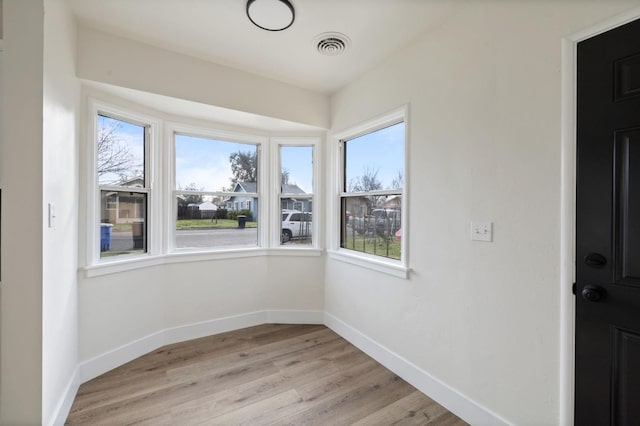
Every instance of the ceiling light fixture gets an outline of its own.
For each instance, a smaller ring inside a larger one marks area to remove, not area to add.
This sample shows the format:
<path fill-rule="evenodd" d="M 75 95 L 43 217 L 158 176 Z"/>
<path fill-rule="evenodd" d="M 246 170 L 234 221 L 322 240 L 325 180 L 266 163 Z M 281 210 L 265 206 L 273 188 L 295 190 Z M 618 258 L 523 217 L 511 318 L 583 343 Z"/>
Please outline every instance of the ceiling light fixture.
<path fill-rule="evenodd" d="M 295 19 L 295 12 L 291 3 L 287 0 L 247 0 L 246 11 L 248 17 L 255 26 L 268 31 L 281 31 L 291 26 Z"/>

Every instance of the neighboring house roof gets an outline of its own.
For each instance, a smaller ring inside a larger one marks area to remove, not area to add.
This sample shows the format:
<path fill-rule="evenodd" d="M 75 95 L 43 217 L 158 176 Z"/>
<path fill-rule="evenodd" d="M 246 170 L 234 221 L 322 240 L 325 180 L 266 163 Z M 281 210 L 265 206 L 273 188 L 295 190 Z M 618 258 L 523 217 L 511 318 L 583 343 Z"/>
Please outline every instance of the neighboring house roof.
<path fill-rule="evenodd" d="M 118 183 L 119 186 L 133 187 L 142 188 L 144 187 L 144 179 L 141 177 L 136 177 L 130 179 L 124 180 Z"/>
<path fill-rule="evenodd" d="M 202 211 L 214 211 L 218 209 L 218 207 L 214 204 L 210 202 L 204 202 L 200 204 L 199 205 L 199 209 Z"/>
<path fill-rule="evenodd" d="M 240 183 L 236 183 L 233 192 L 257 193 L 257 183 L 255 182 L 238 182 Z"/>
<path fill-rule="evenodd" d="M 282 187 L 282 193 L 285 194 L 307 194 L 302 189 L 295 184 L 283 184 Z"/>
<path fill-rule="evenodd" d="M 386 199 L 386 200 L 383 205 L 385 207 L 401 206 L 401 197 L 396 195 L 395 195 Z"/>
<path fill-rule="evenodd" d="M 235 184 L 233 191 L 234 192 L 257 193 L 257 182 L 240 182 Z M 282 194 L 306 194 L 304 190 L 303 190 L 295 184 L 284 184 L 282 187 Z"/>

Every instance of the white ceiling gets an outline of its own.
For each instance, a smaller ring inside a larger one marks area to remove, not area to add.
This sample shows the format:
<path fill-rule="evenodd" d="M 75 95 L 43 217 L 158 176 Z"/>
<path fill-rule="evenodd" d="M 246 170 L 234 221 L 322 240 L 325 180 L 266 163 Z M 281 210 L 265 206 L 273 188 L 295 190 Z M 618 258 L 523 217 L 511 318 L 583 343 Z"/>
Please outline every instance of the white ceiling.
<path fill-rule="evenodd" d="M 279 32 L 268 32 L 255 27 L 246 16 L 246 0 L 68 0 L 80 24 L 89 27 L 249 72 L 311 90 L 331 94 L 382 60 L 455 12 L 461 1 L 451 0 L 291 0 L 296 12 L 295 22 L 289 29 Z M 325 56 L 317 52 L 312 40 L 319 34 L 328 31 L 345 33 L 352 41 L 350 49 L 340 56 Z"/>

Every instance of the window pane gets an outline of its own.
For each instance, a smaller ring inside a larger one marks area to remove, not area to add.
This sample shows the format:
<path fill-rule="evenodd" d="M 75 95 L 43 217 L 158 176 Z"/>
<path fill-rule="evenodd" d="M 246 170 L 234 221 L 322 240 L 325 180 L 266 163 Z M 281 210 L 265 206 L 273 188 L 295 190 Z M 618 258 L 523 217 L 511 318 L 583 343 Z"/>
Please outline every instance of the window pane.
<path fill-rule="evenodd" d="M 143 253 L 147 252 L 147 233 L 146 229 L 147 203 L 147 194 L 125 191 L 107 191 L 101 190 L 101 197 L 100 250 L 100 258 L 109 257 L 126 254 Z"/>
<path fill-rule="evenodd" d="M 402 122 L 344 142 L 345 180 L 344 178 L 345 192 L 362 192 L 378 190 L 402 189 L 404 169 L 404 122 Z"/>
<path fill-rule="evenodd" d="M 179 195 L 176 200 L 177 204 L 176 233 L 175 248 L 223 248 L 254 247 L 258 245 L 257 229 L 258 207 L 258 198 L 253 198 L 237 201 L 230 201 L 212 198 L 207 196 L 202 197 L 200 202 L 191 195 Z M 243 201 L 249 208 L 242 210 L 230 210 L 224 207 L 229 203 L 241 205 Z"/>
<path fill-rule="evenodd" d="M 257 193 L 258 160 L 257 145 L 229 142 L 177 134 L 175 138 L 175 166 L 176 190 L 184 190 L 218 192 L 244 192 Z"/>
<path fill-rule="evenodd" d="M 281 194 L 280 201 L 282 213 L 281 232 L 281 245 L 312 245 L 312 202 L 313 180 L 313 146 L 280 146 L 280 153 Z"/>
<path fill-rule="evenodd" d="M 281 181 L 282 187 L 281 192 L 284 194 L 310 194 L 313 190 L 313 147 L 309 146 L 280 146 Z"/>
<path fill-rule="evenodd" d="M 141 188 L 145 186 L 144 174 L 145 170 L 144 160 L 145 156 L 145 126 L 135 124 L 101 115 L 98 115 L 97 158 L 97 171 L 99 184 Z"/>
<path fill-rule="evenodd" d="M 402 236 L 401 215 L 401 205 L 402 197 L 399 195 L 387 196 L 348 197 L 342 198 L 341 216 L 342 220 L 341 235 L 341 247 L 349 249 L 394 259 L 401 259 L 401 240 Z"/>

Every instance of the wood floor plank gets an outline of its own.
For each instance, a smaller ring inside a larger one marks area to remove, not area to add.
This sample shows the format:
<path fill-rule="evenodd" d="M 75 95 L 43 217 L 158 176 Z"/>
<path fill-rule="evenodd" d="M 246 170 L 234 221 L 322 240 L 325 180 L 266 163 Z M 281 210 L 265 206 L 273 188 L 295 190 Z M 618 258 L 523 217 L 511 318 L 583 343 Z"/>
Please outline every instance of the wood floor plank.
<path fill-rule="evenodd" d="M 317 325 L 287 325 L 269 324 L 165 346 L 90 381 L 80 387 L 66 423 L 70 425 L 233 425 L 237 424 L 258 425 L 348 425 L 418 425 L 427 424 L 461 426 L 464 422 L 417 390 L 326 327 Z"/>
<path fill-rule="evenodd" d="M 210 425 L 266 425 L 276 423 L 283 417 L 299 411 L 304 408 L 299 405 L 302 400 L 294 388 L 287 391 L 244 407 L 221 416 L 217 416 L 203 423 Z"/>
<path fill-rule="evenodd" d="M 172 407 L 171 412 L 175 419 L 189 419 L 189 424 L 198 424 L 218 416 L 237 410 L 254 403 L 270 398 L 275 394 L 279 394 L 292 388 L 289 384 L 290 379 L 284 378 L 279 372 L 241 385 L 214 393 L 210 393 L 195 397 L 188 401 Z"/>
<path fill-rule="evenodd" d="M 443 415 L 450 414 L 446 409 L 417 390 L 389 405 L 388 405 L 353 424 L 355 426 L 371 426 L 378 425 L 382 426 L 401 425 L 419 425 L 430 424 L 440 419 L 439 424 L 445 424 Z M 453 416 L 454 423 L 449 423 L 452 425 L 461 425 L 466 424 L 458 418 Z"/>
<path fill-rule="evenodd" d="M 411 386 L 387 370 L 379 368 L 375 365 L 367 374 L 353 378 L 346 384 L 331 383 L 332 387 L 321 389 L 322 393 L 312 397 L 315 402 L 309 409 L 300 414 L 285 419 L 287 424 L 324 425 L 331 424 L 351 424 L 366 416 L 373 411 L 376 411 L 414 390 Z"/>
<path fill-rule="evenodd" d="M 245 349 L 241 351 L 234 352 L 218 357 L 210 357 L 198 363 L 170 368 L 167 372 L 171 380 L 194 380 L 200 377 L 220 374 L 221 370 L 231 370 L 235 368 L 245 368 L 254 363 L 260 363 L 266 360 L 271 361 L 288 356 L 289 353 L 317 346 L 331 340 L 335 340 L 336 336 L 329 334 L 324 330 L 314 330 L 304 335 L 297 335 Z"/>

